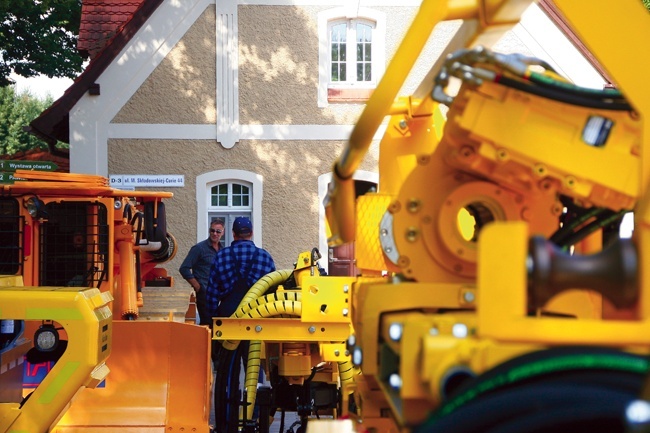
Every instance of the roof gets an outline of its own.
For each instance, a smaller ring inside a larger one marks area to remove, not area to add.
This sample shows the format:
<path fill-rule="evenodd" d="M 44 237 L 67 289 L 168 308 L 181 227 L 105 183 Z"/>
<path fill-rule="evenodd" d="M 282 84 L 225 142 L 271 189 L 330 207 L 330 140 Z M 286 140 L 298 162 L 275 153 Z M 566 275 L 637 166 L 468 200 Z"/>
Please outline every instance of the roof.
<path fill-rule="evenodd" d="M 7 160 L 30 161 L 43 161 L 52 162 L 56 164 L 58 168 L 54 171 L 61 172 L 69 172 L 69 158 L 66 150 L 65 155 L 67 156 L 59 155 L 55 155 L 46 150 L 40 149 L 29 149 L 31 150 L 22 151 L 9 156 L 5 155 L 0 157 L 0 159 Z"/>
<path fill-rule="evenodd" d="M 55 148 L 57 141 L 69 143 L 69 113 L 76 104 L 89 89 L 100 92 L 95 83 L 104 71 L 162 2 L 164 0 L 135 0 L 130 2 L 114 0 L 84 0 L 82 7 L 82 14 L 81 25 L 87 24 L 84 29 L 80 31 L 80 39 L 83 34 L 83 46 L 97 51 L 83 72 L 64 93 L 63 95 L 31 122 L 28 128 L 31 133 L 47 143 L 52 154 L 61 156 L 61 151 Z M 130 8 L 135 8 L 130 17 L 126 17 L 125 13 Z M 106 13 L 104 19 L 97 18 L 102 13 Z M 120 18 L 125 20 L 118 25 Z M 101 46 L 101 41 L 105 41 L 105 45 Z"/>
<path fill-rule="evenodd" d="M 85 57 L 94 58 L 101 50 L 131 17 L 138 8 L 145 0 L 133 0 L 129 1 L 121 0 L 84 0 L 82 4 L 81 13 L 81 19 L 77 47 L 78 51 Z"/>

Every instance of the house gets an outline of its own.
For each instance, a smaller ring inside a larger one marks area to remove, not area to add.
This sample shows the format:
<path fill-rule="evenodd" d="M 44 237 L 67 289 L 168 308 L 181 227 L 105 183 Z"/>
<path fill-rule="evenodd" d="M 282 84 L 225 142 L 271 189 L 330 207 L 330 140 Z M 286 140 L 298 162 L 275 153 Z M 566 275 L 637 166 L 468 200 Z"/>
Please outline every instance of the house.
<path fill-rule="evenodd" d="M 132 0 L 84 0 L 78 47 L 92 59 L 86 69 L 62 97 L 31 124 L 32 131 L 47 141 L 58 139 L 70 143 L 70 171 L 110 176 L 113 184 L 126 188 L 166 188 L 175 194 L 168 206 L 169 228 L 179 242 L 179 253 L 169 268 L 175 270 L 192 244 L 207 237 L 208 222 L 221 217 L 230 225 L 236 215 L 250 215 L 254 224 L 254 241 L 272 254 L 279 268 L 290 268 L 300 252 L 317 247 L 326 255 L 322 202 L 331 176 L 332 164 L 343 148 L 355 122 L 419 6 L 420 0 Z M 576 83 L 598 87 L 607 81 L 555 23 L 548 1 L 530 7 L 519 24 L 499 41 L 496 48 L 503 52 L 520 51 L 543 57 Z M 416 88 L 459 24 L 453 21 L 439 25 L 401 93 L 409 94 Z M 373 146 L 354 177 L 365 191 L 377 183 L 377 146 Z"/>

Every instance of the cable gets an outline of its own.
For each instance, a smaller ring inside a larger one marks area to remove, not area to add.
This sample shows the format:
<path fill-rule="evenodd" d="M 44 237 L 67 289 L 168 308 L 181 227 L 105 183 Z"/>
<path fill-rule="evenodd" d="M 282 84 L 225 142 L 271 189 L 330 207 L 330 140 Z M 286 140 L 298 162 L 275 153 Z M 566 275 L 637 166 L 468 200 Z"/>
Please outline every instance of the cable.
<path fill-rule="evenodd" d="M 573 105 L 596 109 L 619 111 L 633 111 L 633 108 L 626 102 L 612 102 L 600 100 L 596 100 L 577 94 L 570 94 L 551 88 L 527 84 L 515 79 L 500 75 L 496 77 L 495 82 L 511 88 L 542 97 Z"/>
<path fill-rule="evenodd" d="M 506 433 L 518 431 L 533 431 L 529 428 L 516 430 L 523 425 L 534 427 L 531 420 L 537 420 L 539 412 L 548 418 L 548 422 L 540 424 L 539 432 L 587 431 L 576 427 L 585 424 L 591 419 L 600 420 L 590 432 L 607 431 L 618 432 L 613 428 L 620 424 L 626 404 L 638 395 L 649 366 L 649 360 L 642 356 L 606 348 L 588 347 L 559 347 L 527 354 L 506 362 L 460 385 L 448 398 L 414 433 L 453 431 L 457 433 L 471 433 L 475 432 Z M 573 413 L 565 413 L 567 408 L 574 408 Z M 600 430 L 600 426 L 606 426 L 612 430 Z"/>

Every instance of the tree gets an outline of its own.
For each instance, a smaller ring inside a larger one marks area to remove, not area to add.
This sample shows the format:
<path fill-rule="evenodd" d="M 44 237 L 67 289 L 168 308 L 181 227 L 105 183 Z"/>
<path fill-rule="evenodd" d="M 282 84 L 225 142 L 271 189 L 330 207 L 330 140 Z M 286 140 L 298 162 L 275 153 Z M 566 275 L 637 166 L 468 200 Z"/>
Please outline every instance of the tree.
<path fill-rule="evenodd" d="M 44 110 L 51 105 L 53 101 L 51 97 L 41 100 L 31 95 L 27 92 L 17 94 L 13 86 L 7 86 L 5 87 L 0 87 L 0 155 L 12 155 L 18 152 L 37 148 L 48 149 L 47 145 L 34 136 L 24 131 L 23 127 L 27 125 Z"/>
<path fill-rule="evenodd" d="M 29 77 L 41 74 L 51 77 L 62 77 L 75 78 L 82 70 L 83 58 L 78 54 L 76 47 L 81 15 L 81 0 L 0 0 L 0 87 L 5 87 L 13 83 L 9 76 L 11 72 L 24 77 Z"/>

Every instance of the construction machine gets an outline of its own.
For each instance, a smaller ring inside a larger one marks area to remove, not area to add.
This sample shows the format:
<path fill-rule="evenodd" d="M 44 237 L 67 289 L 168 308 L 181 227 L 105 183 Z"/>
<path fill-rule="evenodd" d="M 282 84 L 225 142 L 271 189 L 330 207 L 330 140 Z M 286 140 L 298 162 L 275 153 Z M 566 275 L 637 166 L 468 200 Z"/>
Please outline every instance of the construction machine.
<path fill-rule="evenodd" d="M 596 89 L 576 86 L 543 60 L 519 54 L 502 54 L 489 49 L 504 31 L 515 25 L 531 1 L 466 1 L 424 0 L 406 35 L 360 117 L 341 156 L 334 162 L 332 187 L 325 202 L 332 246 L 355 241 L 356 265 L 362 275 L 351 283 L 352 335 L 345 346 L 361 373 L 349 387 L 357 405 L 341 407 L 348 420 L 311 421 L 307 431 L 466 432 L 650 431 L 650 391 L 647 386 L 650 344 L 650 288 L 642 266 L 648 235 L 649 131 L 643 125 L 650 101 L 638 49 L 650 35 L 650 15 L 639 0 L 619 1 L 614 9 L 608 2 L 561 0 L 546 3 L 577 36 L 612 79 L 612 86 Z M 457 32 L 412 96 L 397 95 L 436 24 L 445 20 L 462 20 Z M 353 175 L 387 115 L 389 120 L 379 146 L 379 190 L 355 198 Z M 618 230 L 624 215 L 633 212 L 635 221 L 633 238 L 621 238 Z"/>
<path fill-rule="evenodd" d="M 247 368 L 253 368 L 248 395 L 224 398 L 236 404 L 229 415 L 242 430 L 253 415 L 259 359 L 291 366 L 290 351 L 272 349 L 274 345 L 318 339 L 316 321 L 335 304 L 351 319 L 351 334 L 342 348 L 337 334 L 334 348 L 351 362 L 352 380 L 339 381 L 339 403 L 330 419 L 318 419 L 314 410 L 299 427 L 309 432 L 445 432 L 650 431 L 650 391 L 647 386 L 650 347 L 648 286 L 642 266 L 648 235 L 648 132 L 643 127 L 643 113 L 650 112 L 648 92 L 639 62 L 639 51 L 629 38 L 631 28 L 639 45 L 650 36 L 650 15 L 639 0 L 620 1 L 614 11 L 609 3 L 568 0 L 545 2 L 581 40 L 612 78 L 612 86 L 593 90 L 573 84 L 545 61 L 520 54 L 502 54 L 489 49 L 533 2 L 521 0 L 473 1 L 425 0 L 360 117 L 341 156 L 334 163 L 332 185 L 325 201 L 330 246 L 355 242 L 355 263 L 361 275 L 345 278 L 314 275 L 300 281 L 301 309 L 293 319 L 273 319 L 267 306 L 280 300 L 264 298 L 265 289 L 252 290 L 232 318 L 215 320 L 212 336 L 230 350 L 228 340 L 260 339 L 263 344 L 251 346 Z M 447 20 L 462 20 L 458 30 L 413 95 L 397 95 L 437 23 Z M 356 198 L 353 175 L 387 115 L 386 131 L 379 145 L 379 189 Z M 327 359 L 325 346 L 318 356 L 303 356 L 304 366 L 279 372 L 304 381 Z M 635 214 L 634 237 L 622 238 L 618 232 L 624 215 Z M 311 304 L 313 295 L 322 296 L 325 287 L 331 299 Z M 281 407 L 281 388 L 267 404 Z M 288 293 L 279 290 L 281 303 L 289 300 Z M 265 312 L 247 313 L 263 303 Z M 314 396 L 312 388 L 301 394 Z"/>
<path fill-rule="evenodd" d="M 211 370 L 209 329 L 184 321 L 191 294 L 174 289 L 173 279 L 161 265 L 173 258 L 177 247 L 175 239 L 167 230 L 165 200 L 171 198 L 171 192 L 127 191 L 111 188 L 107 178 L 98 176 L 16 170 L 14 183 L 1 185 L 0 210 L 0 409 L 0 432 L 168 432 L 172 431 L 209 432 Z"/>

